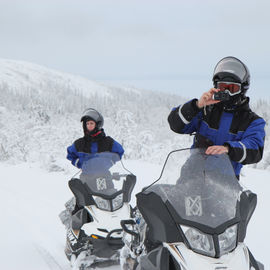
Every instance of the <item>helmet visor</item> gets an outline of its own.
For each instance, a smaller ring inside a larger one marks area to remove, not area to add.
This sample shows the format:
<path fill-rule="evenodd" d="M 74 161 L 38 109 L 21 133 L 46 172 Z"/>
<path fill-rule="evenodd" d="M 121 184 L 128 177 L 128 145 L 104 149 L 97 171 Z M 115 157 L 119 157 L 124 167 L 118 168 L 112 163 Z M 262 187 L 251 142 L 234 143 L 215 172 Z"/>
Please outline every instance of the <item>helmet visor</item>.
<path fill-rule="evenodd" d="M 229 91 L 230 95 L 235 95 L 241 92 L 241 84 L 237 83 L 227 82 L 219 81 L 221 82 L 217 82 L 217 88 L 221 90 L 221 91 L 225 91 L 225 90 Z"/>
<path fill-rule="evenodd" d="M 229 73 L 234 75 L 238 78 L 239 78 L 241 82 L 244 82 L 245 76 L 247 75 L 247 71 L 245 67 L 241 61 L 235 58 L 229 57 L 226 58 L 222 59 L 217 65 L 214 71 L 214 76 L 218 74 L 219 73 Z"/>
<path fill-rule="evenodd" d="M 96 123 L 102 120 L 101 119 L 101 118 L 99 113 L 95 110 L 90 108 L 91 109 L 86 109 L 84 112 L 82 117 L 81 120 L 82 121 L 86 120 L 88 118 L 93 119 Z"/>

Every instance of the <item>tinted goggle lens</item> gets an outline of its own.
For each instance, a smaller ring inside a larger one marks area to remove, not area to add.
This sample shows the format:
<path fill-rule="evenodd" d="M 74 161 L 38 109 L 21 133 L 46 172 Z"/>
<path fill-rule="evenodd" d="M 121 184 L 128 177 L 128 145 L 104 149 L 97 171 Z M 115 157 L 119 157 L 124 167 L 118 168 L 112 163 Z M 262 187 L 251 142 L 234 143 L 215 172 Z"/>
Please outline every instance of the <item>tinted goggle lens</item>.
<path fill-rule="evenodd" d="M 217 82 L 217 88 L 221 90 L 222 91 L 228 90 L 230 93 L 234 94 L 240 92 L 241 88 L 241 84 L 237 83 L 227 82 Z"/>

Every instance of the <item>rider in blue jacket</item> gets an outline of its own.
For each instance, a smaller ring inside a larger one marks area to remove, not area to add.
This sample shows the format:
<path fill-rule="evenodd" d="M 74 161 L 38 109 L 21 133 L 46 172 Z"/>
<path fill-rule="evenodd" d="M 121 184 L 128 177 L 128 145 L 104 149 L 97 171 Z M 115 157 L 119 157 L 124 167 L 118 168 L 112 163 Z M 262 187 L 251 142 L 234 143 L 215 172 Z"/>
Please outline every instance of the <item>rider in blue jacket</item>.
<path fill-rule="evenodd" d="M 251 110 L 249 106 L 249 98 L 246 94 L 250 84 L 250 74 L 246 65 L 238 59 L 232 56 L 223 58 L 219 61 L 214 70 L 213 79 L 214 88 L 212 88 L 198 99 L 194 99 L 184 104 L 172 109 L 168 119 L 170 127 L 174 132 L 182 134 L 189 134 L 196 133 L 192 147 L 206 147 L 206 154 L 219 154 L 228 153 L 232 163 L 236 175 L 239 180 L 240 171 L 243 165 L 248 164 L 257 163 L 262 159 L 264 146 L 265 132 L 265 121 Z"/>
<path fill-rule="evenodd" d="M 121 160 L 124 151 L 123 147 L 116 141 L 112 138 L 105 135 L 103 128 L 104 120 L 103 116 L 97 111 L 95 109 L 89 108 L 84 111 L 81 121 L 83 124 L 84 137 L 77 139 L 72 145 L 67 148 L 67 159 L 70 160 L 73 165 L 81 169 L 85 158 L 91 154 L 103 152 L 113 152 L 118 154 Z M 71 227 L 67 233 L 67 247 L 74 255 L 78 255 L 82 248 L 84 244 L 85 240 L 85 234 L 83 230 L 81 230 L 82 224 L 93 221 L 93 218 L 89 216 L 86 218 L 82 218 L 84 209 L 84 207 L 80 205 L 79 206 L 76 200 L 75 208 L 72 212 L 72 220 Z"/>
<path fill-rule="evenodd" d="M 84 137 L 77 139 L 72 145 L 67 148 L 67 160 L 68 158 L 75 167 L 81 168 L 84 158 L 87 154 L 94 153 L 107 152 L 105 151 L 117 153 L 121 158 L 124 152 L 123 146 L 116 141 L 110 137 L 105 135 L 104 130 L 102 129 L 104 122 L 103 116 L 97 111 L 94 109 L 90 108 L 86 109 L 82 117 L 81 116 L 81 121 L 83 124 Z"/>

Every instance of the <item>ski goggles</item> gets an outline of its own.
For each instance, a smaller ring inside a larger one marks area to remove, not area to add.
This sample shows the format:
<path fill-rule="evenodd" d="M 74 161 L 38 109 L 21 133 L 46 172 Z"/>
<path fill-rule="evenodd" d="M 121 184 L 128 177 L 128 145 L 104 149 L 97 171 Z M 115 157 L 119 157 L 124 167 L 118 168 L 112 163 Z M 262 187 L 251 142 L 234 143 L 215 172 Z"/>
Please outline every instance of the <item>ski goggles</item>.
<path fill-rule="evenodd" d="M 221 90 L 219 91 L 226 91 L 226 89 L 228 93 L 232 96 L 240 93 L 241 91 L 241 84 L 239 83 L 228 82 L 220 81 L 221 82 L 217 82 L 217 88 Z"/>

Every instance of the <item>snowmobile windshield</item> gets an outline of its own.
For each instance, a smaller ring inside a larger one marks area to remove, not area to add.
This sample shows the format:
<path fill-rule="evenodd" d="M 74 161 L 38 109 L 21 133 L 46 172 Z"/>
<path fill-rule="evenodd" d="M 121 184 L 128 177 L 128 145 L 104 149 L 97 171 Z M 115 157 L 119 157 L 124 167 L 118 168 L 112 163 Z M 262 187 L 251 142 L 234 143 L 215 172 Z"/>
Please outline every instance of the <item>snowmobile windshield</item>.
<path fill-rule="evenodd" d="M 180 150 L 174 151 L 169 155 L 162 175 L 159 181 L 145 190 L 146 193 L 153 192 L 159 195 L 166 204 L 167 200 L 181 218 L 189 222 L 194 222 L 214 228 L 232 219 L 236 216 L 236 206 L 242 189 L 235 175 L 230 161 L 227 155 L 206 155 L 204 150 L 194 149 L 188 150 Z"/>
<path fill-rule="evenodd" d="M 85 154 L 82 165 L 82 171 L 80 176 L 80 180 L 88 185 L 93 194 L 99 195 L 98 194 L 110 196 L 122 190 L 124 181 L 129 172 L 124 169 L 121 162 L 118 154 L 110 152 L 104 152 L 100 153 L 90 154 Z"/>

